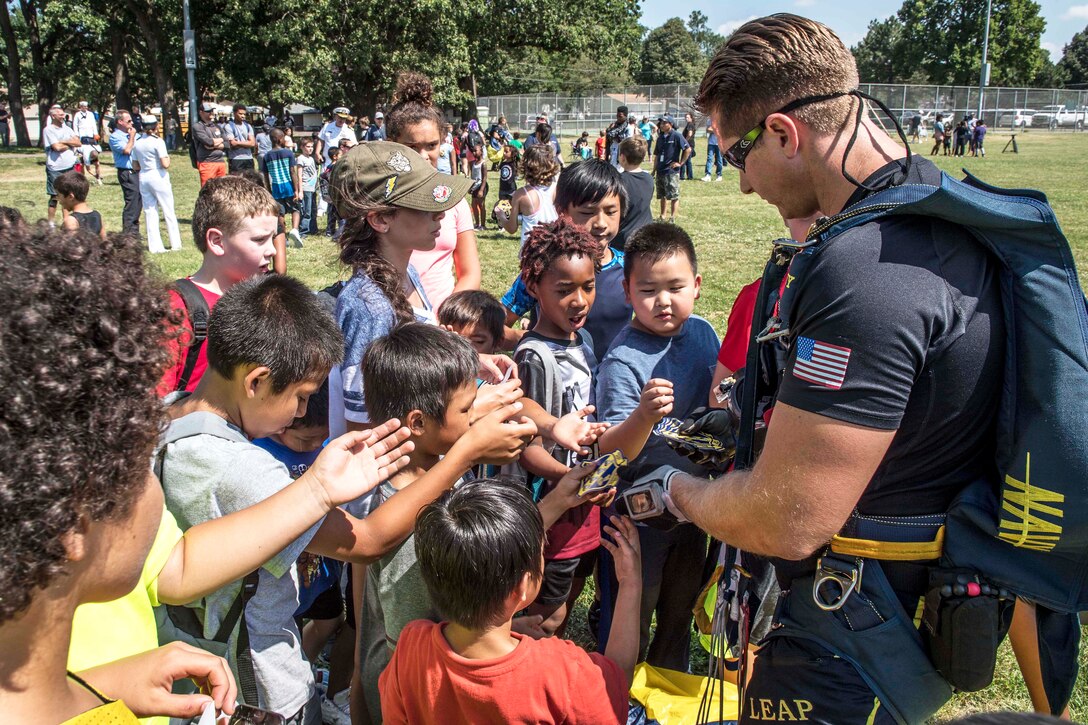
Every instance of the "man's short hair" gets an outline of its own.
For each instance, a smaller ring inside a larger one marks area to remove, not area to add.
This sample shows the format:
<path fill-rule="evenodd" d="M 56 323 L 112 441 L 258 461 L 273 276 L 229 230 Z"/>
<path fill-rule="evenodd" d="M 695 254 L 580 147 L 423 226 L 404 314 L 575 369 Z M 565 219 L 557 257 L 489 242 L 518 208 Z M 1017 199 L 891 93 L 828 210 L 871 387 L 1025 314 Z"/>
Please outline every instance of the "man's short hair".
<path fill-rule="evenodd" d="M 693 102 L 695 109 L 716 119 L 719 132 L 726 137 L 743 135 L 756 126 L 768 115 L 791 102 L 805 97 L 849 91 L 857 88 L 859 79 L 855 59 L 836 34 L 825 25 L 803 17 L 782 13 L 754 20 L 744 24 L 729 37 L 712 59 Z M 838 131 L 846 122 L 855 99 L 847 96 L 802 107 L 792 112 L 799 120 L 821 133 L 828 134 Z"/>
<path fill-rule="evenodd" d="M 240 110 L 246 111 L 246 106 L 241 103 L 235 103 L 232 107 L 232 114 Z"/>
<path fill-rule="evenodd" d="M 621 106 L 616 109 L 617 113 L 621 113 L 625 115 L 629 115 L 629 110 L 627 106 Z"/>
<path fill-rule="evenodd" d="M 6 397 L 0 409 L 0 492 L 4 513 L 0 518 L 0 576 L 5 584 L 0 603 L 0 624 L 7 625 L 70 569 L 63 540 L 66 534 L 79 528 L 83 516 L 92 521 L 116 520 L 126 515 L 147 484 L 148 464 L 156 439 L 166 423 L 163 406 L 153 391 L 169 358 L 166 343 L 169 307 L 162 283 L 149 269 L 140 240 L 130 235 L 75 235 L 45 226 L 0 223 L 0 290 L 6 307 L 0 321 L 0 383 Z"/>
<path fill-rule="evenodd" d="M 404 419 L 412 410 L 419 410 L 431 420 L 443 421 L 452 396 L 458 389 L 475 382 L 479 361 L 476 352 L 464 338 L 433 325 L 409 321 L 371 343 L 363 357 L 362 364 L 363 384 L 367 411 L 372 420 L 383 421 L 392 418 Z"/>
<path fill-rule="evenodd" d="M 270 274 L 250 278 L 233 286 L 216 304 L 210 317 L 207 343 L 208 367 L 223 378 L 231 379 L 240 367 L 248 365 L 269 367 L 272 393 L 278 393 L 297 383 L 323 380 L 343 356 L 343 337 L 335 320 L 314 294 L 296 279 L 281 275 Z"/>
<path fill-rule="evenodd" d="M 415 545 L 421 573 L 432 602 L 443 617 L 471 630 L 498 624 L 505 620 L 505 601 L 528 573 L 538 580 L 543 574 L 541 567 L 544 533 L 541 516 L 526 487 L 510 480 L 485 478 L 464 483 L 423 509 L 416 520 Z"/>
<path fill-rule="evenodd" d="M 114 121 L 120 120 L 123 116 L 127 116 L 132 117 L 132 113 L 130 111 L 123 109 L 118 109 L 114 115 Z"/>
<path fill-rule="evenodd" d="M 499 343 L 503 339 L 506 313 L 500 302 L 488 292 L 481 290 L 462 290 L 447 297 L 439 307 L 436 314 L 439 324 L 452 327 L 456 329 L 472 325 L 488 334 L 494 343 Z"/>
<path fill-rule="evenodd" d="M 619 155 L 630 164 L 642 164 L 646 158 L 647 150 L 647 145 L 644 139 L 640 136 L 632 136 L 622 141 L 619 146 Z"/>
<path fill-rule="evenodd" d="M 90 188 L 89 183 L 83 173 L 72 170 L 65 172 L 57 177 L 54 182 L 54 188 L 58 196 L 65 196 L 71 193 L 78 202 L 85 202 L 87 198 Z"/>
<path fill-rule="evenodd" d="M 601 159 L 589 159 L 566 166 L 561 173 L 556 187 L 554 203 L 556 209 L 561 213 L 568 212 L 572 207 L 600 202 L 609 195 L 616 195 L 619 199 L 621 207 L 621 214 L 626 213 L 628 202 L 627 192 L 621 180 L 620 172 L 610 163 Z"/>
<path fill-rule="evenodd" d="M 698 273 L 696 252 L 691 237 L 677 224 L 661 222 L 651 222 L 640 228 L 630 236 L 626 243 L 624 251 L 624 277 L 629 280 L 636 262 L 641 261 L 651 266 L 675 254 L 684 254 L 690 262 L 693 275 Z"/>
<path fill-rule="evenodd" d="M 207 231 L 215 227 L 228 237 L 237 232 L 244 219 L 264 215 L 279 216 L 279 205 L 262 185 L 257 185 L 237 175 L 211 179 L 200 189 L 193 213 L 192 226 L 195 246 L 203 253 L 207 251 Z"/>
<path fill-rule="evenodd" d="M 278 128 L 273 128 L 269 133 L 269 137 L 272 144 L 276 146 L 283 146 L 286 135 L 282 129 Z"/>

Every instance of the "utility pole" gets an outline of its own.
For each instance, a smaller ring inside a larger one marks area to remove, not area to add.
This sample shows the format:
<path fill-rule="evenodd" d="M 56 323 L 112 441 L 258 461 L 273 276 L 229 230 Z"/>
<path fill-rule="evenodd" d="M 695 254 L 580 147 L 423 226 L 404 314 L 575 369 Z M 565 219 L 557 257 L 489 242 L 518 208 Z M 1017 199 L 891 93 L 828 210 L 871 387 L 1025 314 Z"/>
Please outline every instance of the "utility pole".
<path fill-rule="evenodd" d="M 984 89 L 989 84 L 990 76 L 990 66 L 987 60 L 992 4 L 992 0 L 987 0 L 985 28 L 983 40 L 981 69 L 980 74 L 978 106 L 978 114 L 976 120 L 982 120 L 982 116 L 984 104 Z M 997 122 L 995 115 L 995 126 Z"/>
<path fill-rule="evenodd" d="M 191 28 L 189 0 L 183 0 L 183 42 L 185 66 L 187 70 L 189 105 L 189 129 L 190 135 L 198 119 L 197 110 L 197 97 L 195 73 L 197 62 L 197 57 L 195 43 L 195 35 Z"/>

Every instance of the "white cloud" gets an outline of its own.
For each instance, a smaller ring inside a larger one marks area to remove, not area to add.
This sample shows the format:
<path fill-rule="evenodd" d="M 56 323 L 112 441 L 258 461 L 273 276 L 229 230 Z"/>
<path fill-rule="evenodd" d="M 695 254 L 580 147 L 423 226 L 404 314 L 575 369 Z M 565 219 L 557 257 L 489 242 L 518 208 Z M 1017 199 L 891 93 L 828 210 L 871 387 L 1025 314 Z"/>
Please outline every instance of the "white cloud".
<path fill-rule="evenodd" d="M 1055 43 L 1051 42 L 1044 42 L 1041 43 L 1041 47 L 1048 52 L 1051 61 L 1055 63 L 1059 61 L 1062 55 L 1062 47 Z"/>
<path fill-rule="evenodd" d="M 753 15 L 746 18 L 737 20 L 731 20 L 721 24 L 718 28 L 718 33 L 724 36 L 729 36 L 742 25 L 757 18 L 759 16 Z"/>
<path fill-rule="evenodd" d="M 799 8 L 811 7 L 816 5 L 816 0 L 795 0 L 795 6 Z"/>
<path fill-rule="evenodd" d="M 1076 5 L 1069 7 L 1063 17 L 1065 19 L 1088 19 L 1088 4 L 1083 5 Z"/>

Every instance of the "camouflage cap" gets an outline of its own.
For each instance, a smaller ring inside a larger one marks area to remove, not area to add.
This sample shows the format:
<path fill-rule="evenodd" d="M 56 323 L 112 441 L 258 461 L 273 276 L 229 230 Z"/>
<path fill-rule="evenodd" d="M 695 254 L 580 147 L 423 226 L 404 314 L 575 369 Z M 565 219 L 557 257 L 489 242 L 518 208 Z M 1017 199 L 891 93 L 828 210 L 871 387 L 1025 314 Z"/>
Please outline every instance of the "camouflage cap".
<path fill-rule="evenodd" d="M 357 215 L 351 200 L 363 197 L 372 202 L 427 212 L 447 211 L 457 205 L 468 193 L 472 181 L 461 177 L 439 173 L 428 161 L 407 146 L 391 142 L 371 142 L 358 145 L 342 155 L 333 167 L 330 186 L 330 199 L 344 219 Z"/>

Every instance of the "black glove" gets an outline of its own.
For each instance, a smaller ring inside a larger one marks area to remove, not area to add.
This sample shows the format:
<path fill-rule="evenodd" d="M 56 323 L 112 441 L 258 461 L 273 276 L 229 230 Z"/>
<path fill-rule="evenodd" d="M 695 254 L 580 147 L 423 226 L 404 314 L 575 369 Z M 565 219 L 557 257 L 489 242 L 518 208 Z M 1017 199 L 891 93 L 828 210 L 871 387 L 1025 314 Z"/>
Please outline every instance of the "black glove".
<path fill-rule="evenodd" d="M 733 460 L 736 450 L 739 418 L 731 408 L 724 409 L 701 407 L 692 412 L 680 425 L 677 432 L 683 440 L 667 439 L 669 446 L 696 464 L 715 470 L 725 470 Z M 698 437 L 708 437 L 714 439 L 721 445 L 721 449 L 708 449 L 699 445 Z"/>

